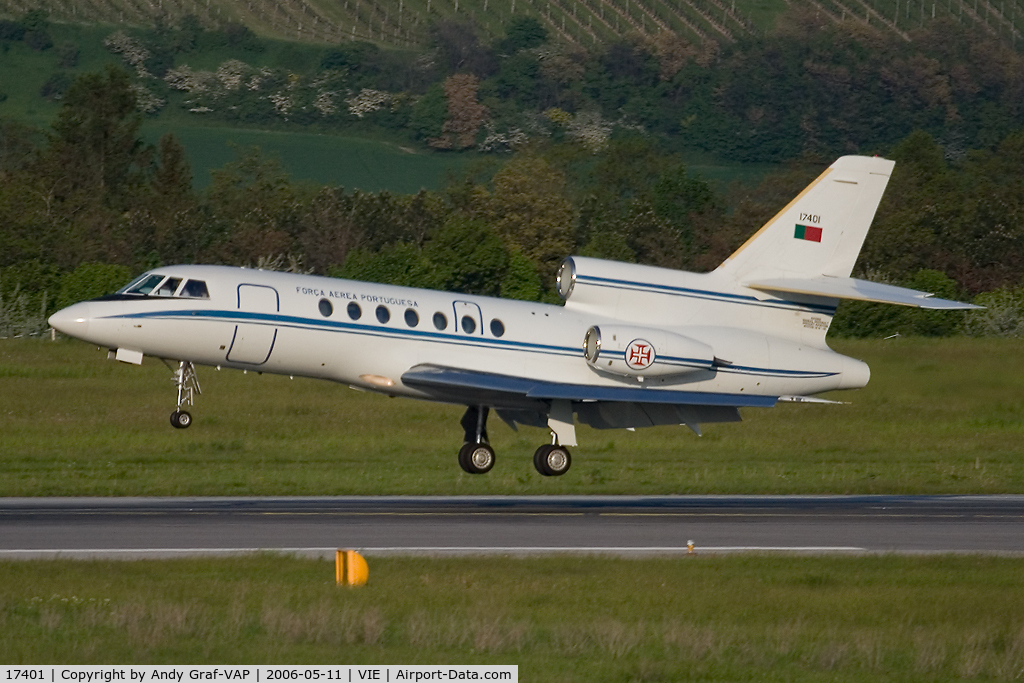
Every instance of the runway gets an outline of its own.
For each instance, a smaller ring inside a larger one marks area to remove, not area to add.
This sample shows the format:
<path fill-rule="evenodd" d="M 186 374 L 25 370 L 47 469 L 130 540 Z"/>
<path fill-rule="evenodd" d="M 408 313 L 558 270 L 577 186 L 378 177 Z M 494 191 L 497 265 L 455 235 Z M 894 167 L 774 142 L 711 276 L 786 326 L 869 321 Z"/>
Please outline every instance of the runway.
<path fill-rule="evenodd" d="M 670 556 L 692 552 L 706 554 L 732 552 L 818 553 L 974 553 L 1024 556 L 1024 496 L 542 496 L 534 497 L 114 498 L 0 498 L 0 559 L 73 558 L 157 558 L 248 553 L 262 550 L 332 558 L 335 548 L 354 548 L 368 555 L 598 554 L 632 556 Z"/>

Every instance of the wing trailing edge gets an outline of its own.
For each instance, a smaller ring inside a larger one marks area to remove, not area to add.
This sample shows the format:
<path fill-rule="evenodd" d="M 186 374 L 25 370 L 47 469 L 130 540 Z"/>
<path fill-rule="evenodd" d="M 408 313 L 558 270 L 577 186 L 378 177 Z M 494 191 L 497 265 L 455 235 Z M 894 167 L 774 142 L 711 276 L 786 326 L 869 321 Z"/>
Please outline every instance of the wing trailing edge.
<path fill-rule="evenodd" d="M 934 310 L 972 310 L 983 308 L 972 304 L 936 298 L 931 293 L 853 278 L 822 276 L 814 278 L 777 278 L 744 283 L 749 288 L 768 293 L 790 295 L 795 294 L 814 297 L 853 300 L 891 304 Z"/>
<path fill-rule="evenodd" d="M 558 383 L 478 371 L 423 364 L 415 366 L 401 376 L 403 384 L 431 394 L 435 394 L 465 397 L 479 394 L 482 400 L 503 394 L 512 399 L 531 401 L 568 400 L 575 402 L 617 402 L 690 406 L 749 407 L 774 407 L 778 397 L 772 396 L 686 391 L 637 387 Z"/>

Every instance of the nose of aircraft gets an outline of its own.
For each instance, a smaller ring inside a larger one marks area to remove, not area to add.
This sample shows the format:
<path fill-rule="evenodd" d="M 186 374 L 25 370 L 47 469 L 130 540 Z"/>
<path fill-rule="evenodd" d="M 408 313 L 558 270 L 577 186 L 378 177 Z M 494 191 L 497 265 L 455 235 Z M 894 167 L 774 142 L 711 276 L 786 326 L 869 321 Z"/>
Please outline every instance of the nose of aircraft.
<path fill-rule="evenodd" d="M 90 317 L 90 311 L 89 304 L 83 302 L 65 308 L 53 314 L 48 320 L 50 326 L 60 332 L 72 337 L 81 338 L 87 334 Z"/>

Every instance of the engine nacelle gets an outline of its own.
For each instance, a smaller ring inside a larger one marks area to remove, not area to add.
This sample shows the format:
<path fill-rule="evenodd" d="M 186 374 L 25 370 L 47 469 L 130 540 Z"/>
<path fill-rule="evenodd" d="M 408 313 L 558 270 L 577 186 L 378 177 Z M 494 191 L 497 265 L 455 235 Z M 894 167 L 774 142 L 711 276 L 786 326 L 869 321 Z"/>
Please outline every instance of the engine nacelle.
<path fill-rule="evenodd" d="M 591 326 L 586 333 L 584 343 L 584 355 L 589 365 L 598 371 L 639 378 L 672 376 L 712 368 L 715 358 L 712 348 L 706 344 L 684 336 L 658 329 L 619 325 Z"/>

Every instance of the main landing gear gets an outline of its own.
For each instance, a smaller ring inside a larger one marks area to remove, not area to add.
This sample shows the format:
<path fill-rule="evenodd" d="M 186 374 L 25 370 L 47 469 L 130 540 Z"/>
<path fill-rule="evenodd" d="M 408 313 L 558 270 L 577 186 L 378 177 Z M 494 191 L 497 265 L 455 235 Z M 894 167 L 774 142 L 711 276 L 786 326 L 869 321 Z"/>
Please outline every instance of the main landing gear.
<path fill-rule="evenodd" d="M 182 406 L 192 406 L 194 394 L 202 394 L 194 366 L 190 361 L 180 361 L 178 367 L 174 372 L 173 380 L 177 390 L 177 409 L 170 415 L 170 422 L 173 427 L 179 429 L 188 428 L 192 422 L 192 418 L 189 412 L 182 410 Z"/>
<path fill-rule="evenodd" d="M 486 424 L 489 408 L 485 406 L 469 406 L 461 421 L 461 425 L 465 432 L 464 444 L 459 452 L 459 463 L 463 470 L 470 474 L 482 474 L 488 472 L 495 464 L 495 452 L 488 442 Z"/>
<path fill-rule="evenodd" d="M 464 443 L 459 452 L 458 461 L 463 470 L 470 474 L 482 474 L 491 470 L 495 463 L 495 452 L 488 442 L 486 423 L 490 408 L 483 406 L 469 406 L 460 423 L 465 433 Z M 571 465 L 571 455 L 567 448 L 559 444 L 560 434 L 566 437 L 575 445 L 575 437 L 572 421 L 571 404 L 553 406 L 549 422 L 553 437 L 553 443 L 543 445 L 534 453 L 534 466 L 542 476 L 560 476 L 568 471 Z M 568 413 L 566 422 L 566 409 Z"/>

